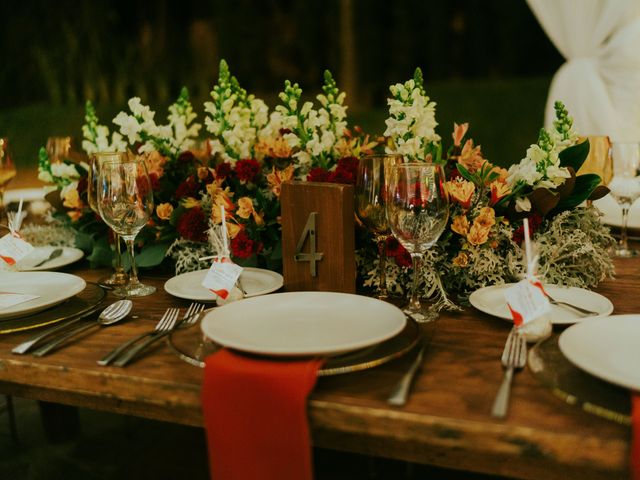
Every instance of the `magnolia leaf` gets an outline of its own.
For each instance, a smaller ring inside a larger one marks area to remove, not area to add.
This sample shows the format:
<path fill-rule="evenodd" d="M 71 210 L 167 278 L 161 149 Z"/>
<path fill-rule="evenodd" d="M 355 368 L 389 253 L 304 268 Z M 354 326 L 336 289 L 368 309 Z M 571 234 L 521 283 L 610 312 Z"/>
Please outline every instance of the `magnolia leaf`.
<path fill-rule="evenodd" d="M 594 201 L 592 200 L 597 200 L 609 194 L 610 190 L 609 188 L 603 185 L 598 185 L 592 192 L 588 199 L 589 200 Z"/>
<path fill-rule="evenodd" d="M 533 209 L 540 213 L 542 216 L 546 216 L 550 211 L 556 207 L 560 200 L 560 195 L 551 191 L 546 188 L 537 188 L 529 196 Z"/>
<path fill-rule="evenodd" d="M 156 243 L 144 247 L 139 254 L 136 255 L 135 260 L 137 266 L 145 268 L 154 267 L 160 265 L 166 256 L 166 252 L 169 247 L 169 243 Z"/>
<path fill-rule="evenodd" d="M 94 242 L 91 236 L 85 233 L 81 232 L 77 232 L 75 238 L 75 244 L 76 248 L 82 249 L 85 253 L 93 251 L 92 250 Z"/>
<path fill-rule="evenodd" d="M 109 246 L 101 243 L 96 243 L 91 253 L 87 258 L 90 262 L 91 268 L 95 268 L 103 266 L 111 267 L 113 258 L 113 252 Z"/>
<path fill-rule="evenodd" d="M 577 172 L 587 158 L 590 148 L 590 144 L 588 138 L 587 140 L 567 148 L 559 153 L 560 165 L 562 167 L 572 167 Z"/>
<path fill-rule="evenodd" d="M 178 220 L 179 220 L 182 215 L 186 210 L 186 208 L 182 206 L 178 206 L 178 207 L 174 209 L 171 215 L 169 222 L 172 226 L 177 227 Z"/>
<path fill-rule="evenodd" d="M 555 214 L 559 213 L 563 211 L 573 209 L 589 198 L 594 190 L 597 188 L 601 181 L 600 177 L 595 174 L 587 174 L 576 177 L 575 187 L 572 193 L 569 197 L 562 199 L 552 213 Z"/>

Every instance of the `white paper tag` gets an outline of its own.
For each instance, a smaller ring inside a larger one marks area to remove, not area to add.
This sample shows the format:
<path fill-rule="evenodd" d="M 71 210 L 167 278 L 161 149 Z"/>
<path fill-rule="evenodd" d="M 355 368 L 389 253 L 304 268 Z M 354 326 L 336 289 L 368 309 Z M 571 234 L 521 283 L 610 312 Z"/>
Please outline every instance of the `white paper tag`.
<path fill-rule="evenodd" d="M 550 304 L 543 287 L 539 281 L 526 279 L 517 283 L 513 286 L 505 290 L 504 294 L 515 325 L 520 326 L 536 319 L 550 311 Z"/>
<path fill-rule="evenodd" d="M 0 238 L 0 259 L 11 266 L 13 265 L 23 258 L 30 254 L 35 249 L 32 245 L 13 234 L 6 234 L 4 237 Z"/>
<path fill-rule="evenodd" d="M 214 259 L 212 264 L 205 278 L 201 284 L 223 299 L 226 299 L 233 288 L 243 269 L 234 263 L 227 257 L 219 257 Z"/>
<path fill-rule="evenodd" d="M 26 294 L 12 293 L 0 292 L 0 310 L 14 306 L 40 297 L 37 295 Z"/>

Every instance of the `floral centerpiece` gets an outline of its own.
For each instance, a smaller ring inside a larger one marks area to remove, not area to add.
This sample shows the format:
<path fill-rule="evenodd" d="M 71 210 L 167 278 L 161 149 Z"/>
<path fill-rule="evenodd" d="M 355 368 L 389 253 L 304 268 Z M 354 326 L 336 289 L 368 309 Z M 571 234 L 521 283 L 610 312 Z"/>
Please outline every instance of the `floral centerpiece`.
<path fill-rule="evenodd" d="M 412 160 L 430 159 L 444 164 L 448 177 L 447 186 L 451 200 L 449 225 L 438 242 L 425 256 L 422 280 L 423 295 L 435 298 L 437 307 L 454 307 L 453 297 L 464 300 L 471 291 L 481 287 L 518 280 L 524 273 L 523 251 L 520 245 L 523 239 L 522 220 L 528 217 L 540 258 L 538 275 L 549 283 L 590 288 L 614 272 L 608 250 L 614 243 L 608 229 L 599 221 L 599 213 L 594 207 L 579 206 L 587 200 L 596 199 L 608 193 L 597 174 L 576 175 L 589 151 L 588 141 L 581 142 L 573 129 L 572 120 L 562 103 L 555 103 L 556 117 L 552 130 L 541 129 L 537 143 L 530 146 L 524 159 L 507 170 L 496 166 L 483 157 L 481 147 L 467 137 L 468 124 L 454 125 L 451 146 L 444 156 L 440 137 L 435 132 L 435 103 L 431 102 L 424 89 L 421 71 L 417 70 L 413 79 L 390 87 L 389 114 L 385 135 L 389 137 L 388 153 L 400 153 Z M 404 295 L 405 285 L 410 285 L 410 256 L 393 237 L 388 237 L 388 254 L 396 261 L 387 263 L 387 279 L 396 293 Z M 370 245 L 360 250 L 358 265 L 365 285 L 375 287 L 379 279 L 375 249 Z"/>
<path fill-rule="evenodd" d="M 243 266 L 263 266 L 279 270 L 281 264 L 280 215 L 280 184 L 293 179 L 344 180 L 354 181 L 357 156 L 371 146 L 358 131 L 354 136 L 347 128 L 345 94 L 339 90 L 330 72 L 325 72 L 323 92 L 316 97 L 320 105 L 301 101 L 302 89 L 288 80 L 280 97 L 282 103 L 271 112 L 264 102 L 243 90 L 223 59 L 220 65 L 218 83 L 213 87 L 210 100 L 204 104 L 206 140 L 199 140 L 202 127 L 184 89 L 175 103 L 170 106 L 166 125 L 157 125 L 153 111 L 136 97 L 128 101 L 129 112 L 120 112 L 112 121 L 120 129 L 111 133 L 108 127 L 101 125 L 92 104 L 87 102 L 83 148 L 88 155 L 101 151 L 130 149 L 145 158 L 156 204 L 154 215 L 137 239 L 142 252 L 135 258 L 141 267 L 157 266 L 166 258 L 174 260 L 177 273 L 208 267 L 198 259 L 215 253 L 214 242 L 209 242 L 208 231 L 222 221 L 222 205 L 231 240 L 230 247 L 233 259 Z M 97 215 L 88 208 L 86 193 L 88 165 L 67 160 L 52 165 L 44 148 L 40 152 L 40 178 L 54 185 L 59 198 L 57 216 L 76 232 L 76 244 L 88 252 L 92 265 L 111 264 L 112 254 L 109 244 L 113 240 Z"/>
<path fill-rule="evenodd" d="M 423 295 L 435 298 L 439 307 L 452 307 L 475 288 L 516 280 L 523 274 L 522 220 L 528 217 L 540 256 L 539 275 L 547 282 L 572 286 L 593 286 L 614 272 L 607 250 L 614 242 L 593 208 L 580 206 L 585 201 L 606 194 L 598 176 L 577 174 L 589 151 L 588 142 L 579 141 L 565 107 L 557 102 L 554 128 L 542 129 L 522 160 L 506 170 L 490 163 L 468 135 L 468 124 L 455 125 L 448 149 L 437 132 L 436 105 L 427 95 L 420 68 L 408 82 L 390 86 L 389 112 L 383 141 L 371 141 L 359 128 L 348 129 L 345 98 L 328 70 L 316 104 L 303 100 L 300 85 L 286 81 L 278 104 L 272 112 L 263 101 L 245 91 L 222 60 L 218 80 L 204 106 L 204 130 L 198 120 L 185 88 L 169 110 L 166 124 L 156 124 L 155 113 L 138 98 L 129 100 L 129 112 L 121 112 L 112 120 L 118 131 L 102 126 L 91 103 L 87 103 L 83 146 L 86 153 L 127 149 L 144 156 L 153 187 L 156 206 L 154 214 L 137 240 L 141 251 L 136 260 L 141 267 L 151 267 L 171 258 L 177 273 L 208 267 L 199 258 L 218 253 L 209 233 L 221 224 L 224 211 L 233 259 L 240 264 L 278 269 L 281 261 L 279 195 L 283 181 L 301 180 L 355 183 L 358 156 L 384 147 L 388 153 L 400 153 L 409 161 L 431 160 L 445 165 L 451 202 L 450 222 L 436 246 L 427 252 L 421 277 Z M 57 216 L 76 232 L 76 244 L 90 253 L 91 265 L 110 264 L 112 255 L 108 230 L 88 205 L 86 197 L 87 164 L 67 161 L 52 165 L 44 148 L 40 152 L 40 178 L 52 184 L 59 199 Z M 389 289 L 402 296 L 410 281 L 410 256 L 393 237 L 387 238 Z M 359 229 L 357 259 L 358 273 L 364 288 L 376 288 L 378 257 L 372 237 L 363 229 Z"/>

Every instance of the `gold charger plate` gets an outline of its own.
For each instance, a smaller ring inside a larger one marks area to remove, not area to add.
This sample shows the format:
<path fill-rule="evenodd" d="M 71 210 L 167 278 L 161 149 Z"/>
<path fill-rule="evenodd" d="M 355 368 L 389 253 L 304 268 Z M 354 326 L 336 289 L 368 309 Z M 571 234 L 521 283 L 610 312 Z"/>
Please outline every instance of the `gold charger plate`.
<path fill-rule="evenodd" d="M 408 319 L 405 327 L 398 335 L 376 345 L 337 356 L 329 357 L 319 372 L 317 376 L 329 376 L 360 371 L 378 366 L 400 357 L 410 351 L 418 342 L 420 338 L 420 329 L 415 321 Z M 176 329 L 168 337 L 168 344 L 179 357 L 186 362 L 197 367 L 204 368 L 204 358 L 218 350 L 221 347 L 203 336 L 198 324 L 185 329 Z"/>
<path fill-rule="evenodd" d="M 85 289 L 81 292 L 64 302 L 49 309 L 30 315 L 22 317 L 0 320 L 0 334 L 5 334 L 38 328 L 60 322 L 71 317 L 85 313 L 89 311 L 103 300 L 106 295 L 106 291 L 96 284 L 87 282 Z"/>
<path fill-rule="evenodd" d="M 535 378 L 556 395 L 568 404 L 578 406 L 588 412 L 625 425 L 631 425 L 631 396 L 629 390 L 617 386 L 599 379 L 583 371 L 572 364 L 562 353 L 558 345 L 559 335 L 555 334 L 549 338 L 537 344 L 529 351 L 528 360 L 529 368 Z"/>

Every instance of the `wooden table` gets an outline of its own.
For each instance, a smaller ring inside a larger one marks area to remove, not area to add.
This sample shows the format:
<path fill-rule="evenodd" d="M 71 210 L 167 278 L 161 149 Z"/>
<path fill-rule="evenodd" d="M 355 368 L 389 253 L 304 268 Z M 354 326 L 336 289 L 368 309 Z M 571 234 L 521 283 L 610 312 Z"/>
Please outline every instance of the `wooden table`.
<path fill-rule="evenodd" d="M 388 407 L 384 400 L 412 358 L 408 357 L 368 371 L 320 379 L 310 399 L 309 414 L 314 444 L 323 447 L 492 474 L 532 479 L 549 478 L 628 478 L 629 428 L 596 417 L 564 403 L 543 387 L 526 370 L 515 377 L 509 416 L 503 421 L 492 419 L 489 412 L 503 374 L 499 360 L 510 324 L 468 308 L 463 312 L 443 315 L 408 404 L 401 408 Z M 162 345 L 149 355 L 125 369 L 98 366 L 95 361 L 115 346 L 136 334 L 151 328 L 167 306 L 186 306 L 188 302 L 172 298 L 162 290 L 163 279 L 142 278 L 160 289 L 154 296 L 134 300 L 134 312 L 140 319 L 100 330 L 45 358 L 12 355 L 9 350 L 32 333 L 0 336 L 0 392 L 13 395 L 197 426 L 201 426 L 200 391 L 202 371 L 181 361 Z M 617 279 L 604 282 L 598 290 L 613 301 L 616 314 L 640 312 L 639 277 L 640 259 L 617 261 Z M 93 281 L 106 272 L 88 270 L 82 265 L 68 270 Z"/>

